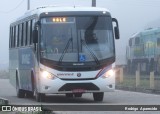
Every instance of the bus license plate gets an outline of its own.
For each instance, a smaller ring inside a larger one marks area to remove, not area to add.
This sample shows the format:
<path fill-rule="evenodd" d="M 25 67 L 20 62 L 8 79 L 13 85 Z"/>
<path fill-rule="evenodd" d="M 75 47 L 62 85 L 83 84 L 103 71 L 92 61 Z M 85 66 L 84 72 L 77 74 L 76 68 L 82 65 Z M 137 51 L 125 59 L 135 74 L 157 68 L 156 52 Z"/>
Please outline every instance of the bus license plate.
<path fill-rule="evenodd" d="M 87 90 L 83 89 L 73 89 L 72 92 L 75 93 L 83 93 Z"/>

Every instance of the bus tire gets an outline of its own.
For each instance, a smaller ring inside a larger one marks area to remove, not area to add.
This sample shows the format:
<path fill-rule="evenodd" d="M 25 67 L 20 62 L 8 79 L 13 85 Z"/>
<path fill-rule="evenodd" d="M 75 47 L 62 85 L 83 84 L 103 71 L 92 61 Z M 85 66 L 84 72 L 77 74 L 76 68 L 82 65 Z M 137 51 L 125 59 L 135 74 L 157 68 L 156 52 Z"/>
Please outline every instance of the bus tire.
<path fill-rule="evenodd" d="M 74 96 L 77 97 L 82 97 L 82 93 L 75 93 Z"/>
<path fill-rule="evenodd" d="M 44 102 L 45 100 L 45 94 L 43 93 L 39 93 L 36 86 L 36 82 L 34 77 L 33 70 L 31 73 L 31 77 L 32 89 L 31 93 L 33 93 L 33 95 L 36 101 L 39 102 Z"/>
<path fill-rule="evenodd" d="M 25 96 L 25 91 L 21 89 L 20 90 L 18 77 L 19 76 L 16 76 L 16 89 L 17 97 L 20 98 L 24 98 Z M 16 74 L 17 75 L 17 72 Z"/>
<path fill-rule="evenodd" d="M 26 91 L 26 97 L 29 98 L 33 98 L 34 96 L 34 81 L 33 72 L 31 72 L 31 88 L 32 86 L 31 91 Z"/>
<path fill-rule="evenodd" d="M 39 93 L 37 90 L 37 88 L 35 88 L 34 91 L 35 100 L 38 102 L 44 102 L 45 100 L 45 94 Z"/>
<path fill-rule="evenodd" d="M 96 92 L 98 93 L 93 93 L 94 102 L 95 101 L 103 101 L 104 93 L 105 92 Z"/>
<path fill-rule="evenodd" d="M 38 92 L 36 87 L 34 87 L 34 92 L 35 100 L 38 102 L 44 102 L 45 100 L 45 94 L 41 93 Z"/>
<path fill-rule="evenodd" d="M 45 94 L 41 93 L 36 93 L 35 98 L 37 102 L 44 102 L 45 100 Z"/>

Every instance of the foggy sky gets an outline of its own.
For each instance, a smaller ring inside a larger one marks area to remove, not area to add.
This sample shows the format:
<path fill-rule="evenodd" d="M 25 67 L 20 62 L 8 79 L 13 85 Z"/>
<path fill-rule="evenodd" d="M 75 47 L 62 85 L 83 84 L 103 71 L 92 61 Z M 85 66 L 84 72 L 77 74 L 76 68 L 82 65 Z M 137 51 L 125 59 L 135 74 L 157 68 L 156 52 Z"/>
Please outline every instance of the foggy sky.
<path fill-rule="evenodd" d="M 149 24 L 153 22 L 158 19 L 160 23 L 160 12 L 159 14 L 160 8 L 160 0 L 97 0 L 97 7 L 103 7 L 108 9 L 111 13 L 112 17 L 114 17 L 118 19 L 120 28 L 120 40 L 116 40 L 116 52 L 117 58 L 116 56 L 117 62 L 118 64 L 122 64 L 126 62 L 125 61 L 126 46 L 128 42 L 129 37 L 130 37 L 135 33 L 140 31 L 149 26 L 151 25 Z M 9 48 L 8 44 L 9 40 L 9 25 L 13 20 L 22 15 L 26 12 L 27 8 L 27 0 L 4 0 L 6 1 L 1 1 L 0 8 L 0 23 L 1 21 L 0 28 L 0 64 L 4 64 L 8 63 L 9 59 Z M 91 6 L 91 0 L 31 0 L 31 9 L 33 9 L 39 6 L 47 5 L 78 6 Z M 16 5 L 20 4 L 18 7 Z"/>

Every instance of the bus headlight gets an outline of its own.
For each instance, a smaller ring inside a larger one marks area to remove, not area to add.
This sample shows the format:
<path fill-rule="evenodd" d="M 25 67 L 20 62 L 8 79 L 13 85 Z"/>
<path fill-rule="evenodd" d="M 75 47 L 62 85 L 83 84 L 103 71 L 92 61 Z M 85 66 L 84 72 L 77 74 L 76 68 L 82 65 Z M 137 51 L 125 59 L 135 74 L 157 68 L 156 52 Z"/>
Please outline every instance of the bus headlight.
<path fill-rule="evenodd" d="M 103 74 L 102 78 L 107 78 L 111 76 L 114 76 L 115 74 L 114 70 L 110 69 L 112 70 L 110 70 Z"/>
<path fill-rule="evenodd" d="M 54 79 L 56 77 L 54 75 L 46 71 L 41 71 L 41 76 L 46 79 Z"/>

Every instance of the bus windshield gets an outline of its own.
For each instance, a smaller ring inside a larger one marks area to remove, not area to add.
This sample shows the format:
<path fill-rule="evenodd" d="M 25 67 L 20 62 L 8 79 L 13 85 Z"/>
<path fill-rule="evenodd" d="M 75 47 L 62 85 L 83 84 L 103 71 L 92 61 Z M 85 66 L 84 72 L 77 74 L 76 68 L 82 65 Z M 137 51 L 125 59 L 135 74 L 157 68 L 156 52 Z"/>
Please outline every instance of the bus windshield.
<path fill-rule="evenodd" d="M 41 21 L 41 33 L 40 48 L 41 58 L 42 58 L 58 62 L 95 62 L 99 63 L 99 61 L 107 59 L 115 56 L 114 51 L 114 41 L 113 37 L 112 24 L 111 17 L 103 16 L 81 16 L 77 17 L 50 17 L 42 18 Z"/>

